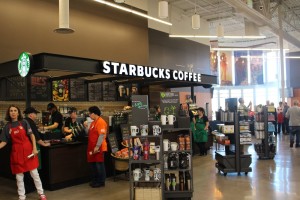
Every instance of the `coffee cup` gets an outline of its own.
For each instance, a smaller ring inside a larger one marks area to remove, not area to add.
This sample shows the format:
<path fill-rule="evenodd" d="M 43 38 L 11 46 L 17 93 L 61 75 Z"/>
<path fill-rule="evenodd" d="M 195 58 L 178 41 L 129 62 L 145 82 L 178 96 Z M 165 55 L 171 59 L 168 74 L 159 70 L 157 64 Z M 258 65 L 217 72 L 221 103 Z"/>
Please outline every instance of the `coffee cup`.
<path fill-rule="evenodd" d="M 145 177 L 145 181 L 150 181 L 150 169 L 144 169 Z"/>
<path fill-rule="evenodd" d="M 167 121 L 167 116 L 165 115 L 161 115 L 161 121 L 162 125 L 166 125 Z"/>
<path fill-rule="evenodd" d="M 159 181 L 161 178 L 161 169 L 159 168 L 154 168 L 153 172 L 153 176 L 155 181 Z"/>
<path fill-rule="evenodd" d="M 176 120 L 176 117 L 173 115 L 169 115 L 168 114 L 167 119 L 169 125 L 173 125 Z"/>
<path fill-rule="evenodd" d="M 139 181 L 142 176 L 142 174 L 141 169 L 137 168 L 138 169 L 134 169 L 133 172 L 133 177 L 134 181 Z"/>
<path fill-rule="evenodd" d="M 141 136 L 147 136 L 148 134 L 148 125 L 140 125 L 140 128 Z"/>
<path fill-rule="evenodd" d="M 174 142 L 171 142 L 171 146 L 170 144 L 171 148 L 172 151 L 177 151 L 178 149 L 178 143 Z"/>
<path fill-rule="evenodd" d="M 131 136 L 136 136 L 138 134 L 139 130 L 140 129 L 136 126 L 130 126 L 131 132 Z"/>
<path fill-rule="evenodd" d="M 158 145 L 159 146 L 155 146 L 154 150 L 156 155 L 156 160 L 159 160 L 160 158 L 159 154 L 160 156 L 160 146 Z"/>
<path fill-rule="evenodd" d="M 163 142 L 164 151 L 168 151 L 170 148 L 170 141 L 168 139 L 164 139 Z"/>
<path fill-rule="evenodd" d="M 119 89 L 118 87 L 119 91 L 120 98 L 121 96 L 122 98 L 124 91 L 125 93 L 124 86 L 123 85 L 119 85 Z"/>
<path fill-rule="evenodd" d="M 142 147 L 138 146 L 134 146 L 133 149 L 133 158 L 134 160 L 138 160 L 140 157 L 140 148 Z"/>
<path fill-rule="evenodd" d="M 153 125 L 152 127 L 153 131 L 153 135 L 156 136 L 160 135 L 161 131 L 161 127 L 158 125 Z"/>

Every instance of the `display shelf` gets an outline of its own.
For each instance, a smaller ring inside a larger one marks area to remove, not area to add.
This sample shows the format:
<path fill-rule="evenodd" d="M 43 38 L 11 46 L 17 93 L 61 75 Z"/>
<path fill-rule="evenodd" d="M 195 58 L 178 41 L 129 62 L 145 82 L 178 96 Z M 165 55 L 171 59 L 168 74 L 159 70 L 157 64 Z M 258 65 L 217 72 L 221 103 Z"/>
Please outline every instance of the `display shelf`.
<path fill-rule="evenodd" d="M 191 171 L 191 169 L 164 169 L 165 173 L 167 171 L 175 171 L 182 172 Z"/>
<path fill-rule="evenodd" d="M 139 183 L 161 183 L 161 181 L 159 180 L 150 180 L 148 181 L 144 180 L 134 181 L 133 179 L 133 183 L 136 183 L 134 184 Z"/>
<path fill-rule="evenodd" d="M 174 151 L 171 150 L 167 151 L 163 151 L 164 154 L 173 153 L 171 152 L 182 153 L 190 153 L 190 150 L 178 150 Z"/>
<path fill-rule="evenodd" d="M 141 135 L 138 135 L 134 136 L 129 136 L 129 138 L 142 138 L 140 139 L 147 138 L 161 138 L 161 135 L 156 135 L 158 136 L 154 135 L 147 135 L 143 136 Z"/>
<path fill-rule="evenodd" d="M 159 160 L 144 160 L 140 159 L 140 160 L 129 159 L 130 163 L 135 164 L 161 164 L 161 161 Z"/>
<path fill-rule="evenodd" d="M 165 198 L 189 198 L 193 197 L 193 190 L 191 191 L 165 191 Z"/>

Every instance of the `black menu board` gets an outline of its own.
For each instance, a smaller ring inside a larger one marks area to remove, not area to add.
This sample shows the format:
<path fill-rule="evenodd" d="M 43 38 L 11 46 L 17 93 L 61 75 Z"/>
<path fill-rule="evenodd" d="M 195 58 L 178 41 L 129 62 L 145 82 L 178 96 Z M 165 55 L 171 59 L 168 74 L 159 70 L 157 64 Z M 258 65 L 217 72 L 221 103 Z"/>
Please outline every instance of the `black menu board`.
<path fill-rule="evenodd" d="M 121 132 L 123 141 L 124 140 L 125 140 L 129 138 L 130 136 L 130 128 L 128 124 L 120 124 Z"/>
<path fill-rule="evenodd" d="M 50 99 L 50 85 L 47 77 L 45 77 L 35 76 L 31 78 L 31 85 L 32 83 L 31 92 L 31 98 L 32 100 L 43 101 L 49 101 Z"/>
<path fill-rule="evenodd" d="M 148 115 L 149 111 L 148 100 L 148 96 L 146 95 L 132 95 L 132 125 L 135 125 L 139 127 L 139 126 L 144 124 L 148 124 Z"/>
<path fill-rule="evenodd" d="M 85 83 L 83 79 L 71 79 L 70 82 L 70 97 L 72 101 L 85 101 L 87 100 L 86 97 L 85 87 Z"/>
<path fill-rule="evenodd" d="M 114 133 L 110 133 L 110 135 L 109 133 L 107 137 L 109 142 L 109 143 L 112 153 L 114 153 L 119 150 L 118 146 L 118 142 L 116 138 L 116 135 Z"/>
<path fill-rule="evenodd" d="M 161 92 L 160 95 L 160 100 L 161 114 L 166 115 L 171 115 L 178 116 L 179 108 L 180 108 L 179 93 L 177 92 Z"/>
<path fill-rule="evenodd" d="M 24 100 L 25 98 L 25 78 L 20 77 L 22 76 L 18 76 L 16 77 L 11 77 L 7 79 L 7 84 L 6 99 L 9 100 Z"/>
<path fill-rule="evenodd" d="M 95 83 L 89 83 L 88 85 L 88 89 L 89 101 L 101 101 L 102 99 L 102 84 L 101 82 L 97 82 Z"/>
<path fill-rule="evenodd" d="M 114 83 L 110 82 L 103 82 L 103 101 L 115 101 L 116 99 L 116 87 Z"/>

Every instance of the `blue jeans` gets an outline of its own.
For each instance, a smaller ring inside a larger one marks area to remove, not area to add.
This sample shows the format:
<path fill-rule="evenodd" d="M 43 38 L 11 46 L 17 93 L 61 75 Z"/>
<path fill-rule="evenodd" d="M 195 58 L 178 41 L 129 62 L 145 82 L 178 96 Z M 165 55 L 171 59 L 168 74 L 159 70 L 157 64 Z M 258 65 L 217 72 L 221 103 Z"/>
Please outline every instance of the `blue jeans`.
<path fill-rule="evenodd" d="M 91 169 L 92 183 L 95 184 L 103 184 L 105 183 L 106 175 L 105 167 L 104 162 L 92 162 L 90 163 Z"/>
<path fill-rule="evenodd" d="M 296 145 L 299 146 L 300 142 L 300 137 L 299 139 L 300 135 L 300 126 L 292 126 L 288 127 L 290 128 L 290 142 L 294 142 L 295 141 L 294 138 L 296 135 Z"/>

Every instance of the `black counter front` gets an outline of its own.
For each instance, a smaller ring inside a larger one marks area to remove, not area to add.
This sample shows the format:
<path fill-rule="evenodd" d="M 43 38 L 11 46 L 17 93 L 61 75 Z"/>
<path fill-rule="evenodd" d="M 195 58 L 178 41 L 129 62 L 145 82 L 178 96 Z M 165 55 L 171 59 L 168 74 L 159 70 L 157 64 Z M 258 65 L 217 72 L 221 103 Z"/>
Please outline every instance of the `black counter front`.
<path fill-rule="evenodd" d="M 59 144 L 53 145 L 49 147 L 41 147 L 42 169 L 40 170 L 40 174 L 43 184 L 44 188 L 50 190 L 54 190 L 86 182 L 90 180 L 89 166 L 87 162 L 86 154 L 87 144 L 79 142 L 74 142 L 70 143 L 64 144 Z"/>

